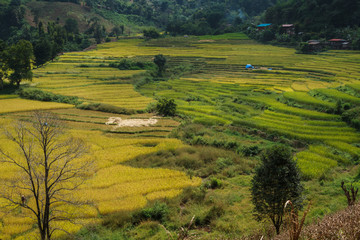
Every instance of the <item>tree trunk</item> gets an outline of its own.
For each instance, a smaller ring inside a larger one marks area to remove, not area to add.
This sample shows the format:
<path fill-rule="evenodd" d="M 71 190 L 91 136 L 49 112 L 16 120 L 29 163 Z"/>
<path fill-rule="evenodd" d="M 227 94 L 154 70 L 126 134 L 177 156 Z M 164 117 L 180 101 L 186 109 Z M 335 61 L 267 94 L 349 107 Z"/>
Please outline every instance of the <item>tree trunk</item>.
<path fill-rule="evenodd" d="M 276 235 L 279 235 L 280 233 L 280 224 L 276 224 L 275 226 L 276 230 Z"/>

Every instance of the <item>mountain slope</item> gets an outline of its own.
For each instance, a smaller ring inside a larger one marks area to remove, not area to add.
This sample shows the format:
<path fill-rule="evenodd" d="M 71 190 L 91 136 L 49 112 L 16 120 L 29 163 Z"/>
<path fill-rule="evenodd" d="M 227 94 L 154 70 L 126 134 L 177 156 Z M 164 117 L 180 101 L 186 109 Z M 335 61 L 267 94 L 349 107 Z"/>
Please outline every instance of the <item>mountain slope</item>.
<path fill-rule="evenodd" d="M 25 5 L 27 8 L 25 17 L 27 21 L 30 25 L 35 27 L 37 25 L 36 22 L 42 22 L 45 26 L 49 22 L 58 22 L 62 25 L 66 24 L 65 23 L 66 19 L 71 18 L 77 20 L 80 32 L 86 31 L 89 27 L 90 20 L 94 18 L 98 18 L 101 25 L 103 25 L 109 32 L 114 26 L 114 24 L 97 14 L 90 10 L 90 8 L 81 5 L 68 2 L 51 2 L 31 1 Z"/>

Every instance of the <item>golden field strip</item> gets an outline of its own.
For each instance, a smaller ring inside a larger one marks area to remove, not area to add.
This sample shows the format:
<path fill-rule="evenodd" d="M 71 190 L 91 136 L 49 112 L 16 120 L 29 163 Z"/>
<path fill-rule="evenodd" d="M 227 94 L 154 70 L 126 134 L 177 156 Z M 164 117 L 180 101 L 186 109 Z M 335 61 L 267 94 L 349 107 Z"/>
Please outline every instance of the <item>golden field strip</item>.
<path fill-rule="evenodd" d="M 87 204 L 82 207 L 71 210 L 71 206 L 63 206 L 68 213 L 76 212 L 76 216 L 70 216 L 80 223 L 95 223 L 101 221 L 98 217 L 120 211 L 134 210 L 145 206 L 148 202 L 159 198 L 172 197 L 178 195 L 184 187 L 199 185 L 201 180 L 197 178 L 190 179 L 185 173 L 166 169 L 141 169 L 124 166 L 120 164 L 137 156 L 167 149 L 174 149 L 184 146 L 179 140 L 173 139 L 150 137 L 145 138 L 137 137 L 137 138 L 108 133 L 98 130 L 91 130 L 90 125 L 87 130 L 80 128 L 81 122 L 69 126 L 68 134 L 85 140 L 90 148 L 90 154 L 84 157 L 83 161 L 90 160 L 94 162 L 93 170 L 88 174 L 92 177 L 78 190 L 71 195 L 78 200 Z M 33 228 L 33 220 L 24 221 L 24 213 L 14 212 L 13 214 L 0 216 L 4 225 L 1 231 L 3 239 L 8 239 L 12 236 L 20 235 L 17 239 L 30 239 L 36 229 Z M 69 109 L 71 114 L 83 114 L 89 118 L 99 120 L 104 126 L 108 118 L 101 113 L 88 111 Z M 2 164 L 0 168 L 1 175 L 0 180 L 5 181 L 10 179 L 17 174 L 18 169 Z M 29 114 L 20 113 L 5 116 L 0 119 L 2 127 L 10 127 L 12 118 L 28 118 Z M 2 134 L 0 147 L 12 153 L 17 151 Z M 72 232 L 78 231 L 83 225 L 67 223 L 65 230 Z M 170 120 L 164 120 L 163 124 L 175 124 Z M 63 118 L 61 112 L 66 110 L 54 110 Z M 91 124 L 95 126 L 96 122 Z"/>
<path fill-rule="evenodd" d="M 176 38 L 175 41 L 186 41 L 184 45 L 171 44 L 172 39 L 163 39 L 145 44 L 142 40 L 123 40 L 99 45 L 94 51 L 66 53 L 55 61 L 35 70 L 32 86 L 48 92 L 69 96 L 77 96 L 85 102 L 103 103 L 134 110 L 142 110 L 157 97 L 163 96 L 175 99 L 178 106 L 178 113 L 192 118 L 193 121 L 207 125 L 234 125 L 247 126 L 310 142 L 309 148 L 296 155 L 298 163 L 305 176 L 309 178 L 318 178 L 337 166 L 350 164 L 348 158 L 343 158 L 331 153 L 335 150 L 353 157 L 360 156 L 360 150 L 355 144 L 360 142 L 360 133 L 349 127 L 336 115 L 287 105 L 277 100 L 284 92 L 284 97 L 300 104 L 306 104 L 333 108 L 337 101 L 331 98 L 338 90 L 330 89 L 346 84 L 359 90 L 360 78 L 360 52 L 340 51 L 331 51 L 317 55 L 297 55 L 293 49 L 263 45 L 250 41 L 227 42 L 226 40 L 216 40 L 212 42 L 201 42 L 196 38 Z M 121 211 L 127 211 L 144 207 L 149 201 L 178 195 L 184 187 L 199 185 L 202 179 L 190 178 L 184 173 L 165 169 L 146 169 L 127 167 L 123 163 L 136 157 L 162 150 L 179 148 L 185 145 L 179 140 L 167 137 L 180 123 L 168 118 L 159 118 L 155 125 L 136 127 L 118 127 L 105 124 L 111 116 L 126 119 L 147 119 L 155 117 L 151 114 L 122 115 L 75 109 L 72 105 L 19 99 L 12 95 L 0 95 L 0 126 L 10 126 L 13 119 L 27 119 L 30 111 L 38 109 L 50 110 L 58 115 L 66 125 L 69 134 L 84 139 L 90 147 L 91 153 L 82 160 L 93 159 L 95 164 L 91 177 L 74 195 L 79 201 L 89 201 L 89 205 L 76 209 L 78 216 L 72 216 L 76 221 L 85 224 L 101 222 L 101 216 Z M 147 84 L 138 92 L 134 90 L 132 79 L 144 74 L 144 71 L 123 71 L 108 67 L 109 63 L 118 61 L 122 58 L 144 57 L 150 59 L 157 54 L 164 54 L 170 59 L 169 64 L 199 64 L 201 71 L 177 79 Z M 36 230 L 31 219 L 18 212 L 0 215 L 0 239 L 35 239 Z M 10 180 L 16 173 L 16 169 L 2 164 L 0 170 L 0 181 Z M 83 226 L 59 221 L 55 223 L 71 232 L 77 231 Z M 17 152 L 1 134 L 0 147 L 12 152 Z M 328 99 L 317 98 L 307 94 L 311 90 L 322 92 Z M 338 93 L 339 98 L 357 103 L 356 96 L 348 96 Z M 244 70 L 247 63 L 252 64 L 258 68 L 254 70 Z M 72 213 L 72 206 L 63 205 L 64 210 Z M 278 93 L 269 95 L 269 91 Z"/>

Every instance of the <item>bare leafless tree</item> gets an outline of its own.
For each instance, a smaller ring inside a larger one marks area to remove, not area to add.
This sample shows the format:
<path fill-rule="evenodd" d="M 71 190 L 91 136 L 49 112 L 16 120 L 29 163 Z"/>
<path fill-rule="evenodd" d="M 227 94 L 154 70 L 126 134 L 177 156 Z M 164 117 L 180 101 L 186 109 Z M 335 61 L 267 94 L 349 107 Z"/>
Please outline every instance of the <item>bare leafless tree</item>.
<path fill-rule="evenodd" d="M 359 189 L 354 187 L 351 182 L 350 188 L 350 192 L 345 185 L 344 180 L 343 182 L 342 180 L 341 185 L 342 190 L 343 190 L 348 202 L 348 206 L 351 206 L 355 204 L 357 195 Z"/>
<path fill-rule="evenodd" d="M 3 149 L 0 149 L 0 161 L 4 164 L 9 164 L 17 167 L 19 171 L 11 180 L 5 182 L 2 188 L 0 197 L 8 201 L 8 207 L 17 208 L 22 208 L 24 213 L 28 213 L 36 219 L 41 240 L 50 239 L 56 229 L 53 224 L 54 221 L 59 221 L 70 220 L 65 216 L 67 215 L 58 208 L 62 204 L 76 203 L 70 196 L 84 181 L 91 163 L 79 158 L 88 151 L 85 144 L 82 140 L 66 136 L 63 123 L 54 114 L 47 112 L 35 112 L 31 122 L 19 122 L 12 128 L 4 131 L 7 137 L 19 150 L 19 153 L 9 153 Z"/>

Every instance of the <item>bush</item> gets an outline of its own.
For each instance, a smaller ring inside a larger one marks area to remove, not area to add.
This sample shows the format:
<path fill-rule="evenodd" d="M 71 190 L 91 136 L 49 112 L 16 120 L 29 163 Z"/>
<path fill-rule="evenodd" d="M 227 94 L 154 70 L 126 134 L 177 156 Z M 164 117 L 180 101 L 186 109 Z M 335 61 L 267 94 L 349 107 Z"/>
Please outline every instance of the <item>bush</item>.
<path fill-rule="evenodd" d="M 160 37 L 160 34 L 156 29 L 152 28 L 151 29 L 145 30 L 143 30 L 143 34 L 146 39 L 156 39 Z"/>
<path fill-rule="evenodd" d="M 76 105 L 81 103 L 81 101 L 75 96 L 65 96 L 48 92 L 42 91 L 38 89 L 30 88 L 21 88 L 18 92 L 19 96 L 23 98 L 41 101 L 49 101 L 54 102 L 71 104 Z"/>
<path fill-rule="evenodd" d="M 111 63 L 110 62 L 109 67 L 119 68 L 117 69 L 124 70 L 142 70 L 144 69 L 149 70 L 153 68 L 154 68 L 154 64 L 150 62 L 146 62 L 136 61 L 129 59 L 124 58 L 119 62 L 115 63 Z"/>
<path fill-rule="evenodd" d="M 264 30 L 261 35 L 260 37 L 260 41 L 265 42 L 271 41 L 271 40 L 275 39 L 275 34 L 270 30 Z"/>
<path fill-rule="evenodd" d="M 142 209 L 142 210 L 133 214 L 133 218 L 132 222 L 135 224 L 137 224 L 143 221 L 148 220 L 163 222 L 166 219 L 169 212 L 169 208 L 168 208 L 167 204 L 158 202 L 154 202 L 156 203 L 151 207 Z"/>
<path fill-rule="evenodd" d="M 305 54 L 309 54 L 313 53 L 313 51 L 310 45 L 306 42 L 301 42 L 297 48 L 297 53 Z"/>
<path fill-rule="evenodd" d="M 188 187 L 184 189 L 180 197 L 181 197 L 181 203 L 185 204 L 189 202 L 202 203 L 205 198 L 206 193 L 206 189 L 204 188 L 192 187 Z"/>
<path fill-rule="evenodd" d="M 342 120 L 346 122 L 356 129 L 360 129 L 360 107 L 355 107 L 357 108 L 354 108 L 344 111 L 341 116 Z"/>
<path fill-rule="evenodd" d="M 216 162 L 217 167 L 220 169 L 222 169 L 234 164 L 233 160 L 229 158 L 225 158 L 219 157 Z"/>
<path fill-rule="evenodd" d="M 260 153 L 260 149 L 256 145 L 254 146 L 250 146 L 248 147 L 244 146 L 238 149 L 237 148 L 237 153 L 243 154 L 242 155 L 247 157 L 251 156 L 255 156 L 259 154 Z"/>
<path fill-rule="evenodd" d="M 195 216 L 195 225 L 198 226 L 208 226 L 211 222 L 211 221 L 220 217 L 225 213 L 224 206 L 220 204 L 217 204 L 213 206 L 208 210 L 204 211 L 199 214 Z"/>
<path fill-rule="evenodd" d="M 174 116 L 176 112 L 176 106 L 177 106 L 174 100 L 175 99 L 160 98 L 156 106 L 157 113 L 163 116 Z"/>
<path fill-rule="evenodd" d="M 221 180 L 220 180 L 216 178 L 211 178 L 209 183 L 208 181 L 205 185 L 207 188 L 214 189 L 220 188 L 222 187 L 222 183 Z"/>
<path fill-rule="evenodd" d="M 97 103 L 88 103 L 86 104 L 85 103 L 75 106 L 80 109 L 87 110 L 99 111 L 113 113 L 130 115 L 136 113 L 136 111 L 134 110 L 127 109 L 107 104 Z"/>

